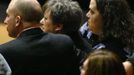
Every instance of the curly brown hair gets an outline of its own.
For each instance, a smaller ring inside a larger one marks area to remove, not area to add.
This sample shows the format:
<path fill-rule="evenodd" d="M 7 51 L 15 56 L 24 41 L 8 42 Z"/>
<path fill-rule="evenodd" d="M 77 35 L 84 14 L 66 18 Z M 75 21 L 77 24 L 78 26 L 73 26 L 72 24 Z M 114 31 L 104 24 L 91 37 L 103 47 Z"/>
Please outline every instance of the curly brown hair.
<path fill-rule="evenodd" d="M 123 44 L 127 46 L 134 45 L 134 14 L 131 13 L 130 11 L 131 11 L 126 1 L 127 0 L 96 0 L 97 6 L 97 8 L 99 12 L 102 16 L 103 22 L 103 38 L 105 38 L 111 36 L 120 40 Z"/>

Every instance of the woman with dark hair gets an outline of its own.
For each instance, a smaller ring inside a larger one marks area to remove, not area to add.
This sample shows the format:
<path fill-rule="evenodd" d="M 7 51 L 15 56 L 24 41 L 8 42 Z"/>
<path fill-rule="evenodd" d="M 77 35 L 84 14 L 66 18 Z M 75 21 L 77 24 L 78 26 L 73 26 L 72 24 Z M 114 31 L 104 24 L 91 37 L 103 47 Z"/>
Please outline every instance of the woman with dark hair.
<path fill-rule="evenodd" d="M 130 11 L 130 10 L 127 4 L 126 0 L 91 0 L 90 2 L 89 9 L 90 9 L 88 13 L 87 14 L 88 20 L 88 24 L 89 30 L 91 30 L 93 34 L 94 34 L 98 37 L 96 37 L 97 41 L 96 40 L 93 44 L 92 42 L 92 46 L 95 50 L 98 46 L 98 44 L 103 44 L 105 48 L 107 48 L 109 49 L 118 55 L 122 61 L 124 61 L 128 58 L 126 57 L 127 53 L 125 52 L 126 48 L 127 50 L 132 48 L 134 44 L 134 17 Z"/>
<path fill-rule="evenodd" d="M 44 31 L 45 32 L 57 33 L 64 34 L 68 35 L 73 41 L 78 51 L 78 54 L 80 57 L 81 60 L 84 56 L 86 52 L 87 54 L 91 49 L 89 43 L 82 38 L 79 32 L 79 28 L 82 20 L 82 10 L 79 5 L 78 2 L 70 0 L 49 0 L 43 5 L 44 17 L 40 22 L 43 24 L 42 28 Z"/>
<path fill-rule="evenodd" d="M 87 57 L 83 64 L 83 66 L 81 68 L 81 75 L 126 75 L 122 62 L 118 59 L 118 55 L 117 57 L 114 53 L 110 52 L 110 50 L 104 49 L 99 49 L 101 50 L 97 50 L 92 53 L 88 56 Z"/>

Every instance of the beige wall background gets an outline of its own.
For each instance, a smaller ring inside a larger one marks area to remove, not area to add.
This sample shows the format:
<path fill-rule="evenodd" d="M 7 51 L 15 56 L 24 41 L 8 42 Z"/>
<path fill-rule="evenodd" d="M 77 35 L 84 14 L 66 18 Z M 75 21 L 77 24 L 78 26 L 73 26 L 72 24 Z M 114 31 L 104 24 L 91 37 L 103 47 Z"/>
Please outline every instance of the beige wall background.
<path fill-rule="evenodd" d="M 8 26 L 2 23 L 0 23 L 0 44 L 2 44 L 7 42 L 11 40 L 13 40 L 13 38 L 9 37 L 8 34 L 6 27 Z"/>

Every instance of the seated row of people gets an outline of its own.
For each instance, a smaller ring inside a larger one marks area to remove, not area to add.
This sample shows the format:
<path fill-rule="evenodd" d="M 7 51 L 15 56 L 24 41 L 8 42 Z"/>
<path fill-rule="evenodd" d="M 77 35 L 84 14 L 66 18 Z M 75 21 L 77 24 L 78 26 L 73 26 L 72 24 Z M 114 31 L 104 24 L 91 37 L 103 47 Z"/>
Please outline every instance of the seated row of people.
<path fill-rule="evenodd" d="M 79 5 L 76 1 L 68 0 L 48 0 L 44 5 L 42 10 L 41 7 L 37 0 L 11 0 L 11 1 L 6 11 L 7 16 L 4 22 L 8 25 L 7 28 L 10 37 L 14 37 L 16 39 L 1 45 L 0 46 L 0 52 L 4 57 L 9 65 L 12 71 L 12 75 L 74 75 L 80 75 L 79 65 L 80 67 L 83 62 L 83 69 L 81 69 L 81 75 L 90 75 L 88 74 L 95 75 L 132 75 L 133 70 L 131 69 L 132 65 L 128 68 L 128 60 L 130 61 L 134 60 L 127 57 L 128 53 L 124 50 L 133 48 L 134 42 L 134 18 L 130 11 L 128 6 L 126 0 L 101 0 L 103 1 L 95 0 L 91 0 L 89 6 L 89 11 L 87 14 L 88 20 L 86 24 L 79 30 L 81 24 L 82 18 L 82 11 Z M 88 27 L 86 33 L 83 33 L 83 29 L 87 26 Z M 84 62 L 85 56 L 87 58 Z M 103 50 L 104 47 L 107 50 Z M 88 56 L 89 52 L 91 55 Z M 113 68 L 118 67 L 115 69 Z"/>

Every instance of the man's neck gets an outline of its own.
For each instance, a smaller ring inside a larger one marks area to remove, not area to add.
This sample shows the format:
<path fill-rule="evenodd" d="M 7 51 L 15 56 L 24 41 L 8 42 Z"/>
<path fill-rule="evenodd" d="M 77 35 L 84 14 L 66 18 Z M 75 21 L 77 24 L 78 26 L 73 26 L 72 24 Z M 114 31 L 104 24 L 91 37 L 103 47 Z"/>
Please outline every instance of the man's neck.
<path fill-rule="evenodd" d="M 20 34 L 25 31 L 30 30 L 28 29 L 38 28 L 42 25 L 41 24 L 35 23 L 29 23 L 25 22 L 24 24 L 23 22 L 23 27 L 22 28 L 18 34 L 17 36 L 18 38 Z"/>

